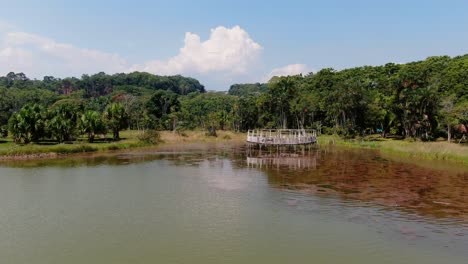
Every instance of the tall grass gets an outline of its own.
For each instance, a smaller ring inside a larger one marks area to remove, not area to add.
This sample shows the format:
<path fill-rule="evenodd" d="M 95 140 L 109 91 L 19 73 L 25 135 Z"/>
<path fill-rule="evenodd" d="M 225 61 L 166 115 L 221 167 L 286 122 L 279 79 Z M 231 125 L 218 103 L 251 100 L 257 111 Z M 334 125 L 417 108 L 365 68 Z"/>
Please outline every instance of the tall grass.
<path fill-rule="evenodd" d="M 193 131 L 174 132 L 170 131 L 164 131 L 160 132 L 162 141 L 166 143 L 182 143 L 180 142 L 193 143 L 197 142 L 204 143 L 208 143 L 213 142 L 211 143 L 231 141 L 238 142 L 246 142 L 246 133 L 240 133 L 229 131 L 219 131 L 221 130 L 216 131 L 217 135 L 216 137 L 212 136 L 207 136 L 205 130 L 195 130 Z"/>
<path fill-rule="evenodd" d="M 447 160 L 468 163 L 468 146 L 462 145 L 456 143 L 442 142 L 413 142 L 401 140 L 374 138 L 363 138 L 351 140 L 342 139 L 338 136 L 325 136 L 323 135 L 319 137 L 319 144 L 344 146 L 349 147 L 353 147 L 377 149 L 383 152 L 389 153 L 400 156 L 433 160 Z"/>

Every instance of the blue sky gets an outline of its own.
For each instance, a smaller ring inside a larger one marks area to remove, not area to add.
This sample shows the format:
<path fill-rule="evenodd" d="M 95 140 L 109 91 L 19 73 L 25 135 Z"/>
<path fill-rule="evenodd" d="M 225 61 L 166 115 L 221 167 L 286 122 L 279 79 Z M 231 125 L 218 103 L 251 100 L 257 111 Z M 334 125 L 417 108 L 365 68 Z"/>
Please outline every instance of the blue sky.
<path fill-rule="evenodd" d="M 399 63 L 422 59 L 434 55 L 459 55 L 468 53 L 468 1 L 246 1 L 101 1 L 28 1 L 22 0 L 2 1 L 0 17 L 0 74 L 4 75 L 11 70 L 25 72 L 28 76 L 39 78 L 46 74 L 62 77 L 102 71 L 110 73 L 135 70 L 148 71 L 157 74 L 180 74 L 196 77 L 211 90 L 227 90 L 231 83 L 264 81 L 273 75 L 284 75 L 317 70 L 326 67 L 341 69 L 354 66 L 383 64 L 387 62 Z"/>

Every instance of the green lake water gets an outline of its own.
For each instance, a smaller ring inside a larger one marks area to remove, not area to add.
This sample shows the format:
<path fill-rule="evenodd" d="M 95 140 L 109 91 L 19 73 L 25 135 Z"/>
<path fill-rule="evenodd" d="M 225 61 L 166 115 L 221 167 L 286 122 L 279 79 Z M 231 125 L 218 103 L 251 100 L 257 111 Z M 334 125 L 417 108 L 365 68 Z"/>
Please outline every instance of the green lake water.
<path fill-rule="evenodd" d="M 0 263 L 16 264 L 91 263 L 374 263 L 468 263 L 468 168 L 461 166 L 409 163 L 395 160 L 367 150 L 318 149 L 302 154 L 286 155 L 252 152 L 240 146 L 216 146 L 199 148 L 195 147 L 181 150 L 168 147 L 160 149 L 36 161 L 6 162 L 0 163 Z"/>

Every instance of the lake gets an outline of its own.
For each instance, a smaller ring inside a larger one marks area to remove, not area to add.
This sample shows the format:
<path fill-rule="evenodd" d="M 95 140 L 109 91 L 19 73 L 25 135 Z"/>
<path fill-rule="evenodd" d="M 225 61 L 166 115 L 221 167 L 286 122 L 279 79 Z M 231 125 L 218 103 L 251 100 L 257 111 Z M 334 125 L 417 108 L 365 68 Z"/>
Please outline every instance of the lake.
<path fill-rule="evenodd" d="M 0 253 L 2 263 L 48 263 L 314 263 L 468 263 L 468 167 L 454 164 L 400 160 L 382 155 L 375 151 L 324 147 L 302 153 L 278 155 L 274 153 L 250 150 L 241 145 L 194 145 L 170 146 L 126 152 L 88 155 L 57 159 L 28 161 L 5 161 L 0 164 Z"/>

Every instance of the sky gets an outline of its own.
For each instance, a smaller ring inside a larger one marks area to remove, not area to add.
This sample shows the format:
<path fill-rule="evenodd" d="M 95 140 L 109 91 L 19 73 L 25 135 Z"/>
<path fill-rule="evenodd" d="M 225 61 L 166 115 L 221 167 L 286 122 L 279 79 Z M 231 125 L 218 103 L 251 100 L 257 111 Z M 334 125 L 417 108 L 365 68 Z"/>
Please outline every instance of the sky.
<path fill-rule="evenodd" d="M 381 65 L 389 62 L 403 63 L 440 55 L 458 56 L 468 53 L 468 1 L 395 0 L 389 1 L 340 0 L 317 1 L 259 1 L 251 0 L 221 1 L 178 1 L 139 1 L 96 0 L 64 1 L 0 0 L 0 75 L 6 75 L 9 71 L 24 72 L 28 77 L 40 79 L 46 75 L 65 77 L 104 72 L 111 74 L 119 72 L 145 71 L 160 75 L 172 75 L 179 74 L 196 78 L 209 90 L 227 90 L 232 83 L 264 82 L 273 76 L 315 72 L 323 68 L 341 69 L 366 65 Z"/>

